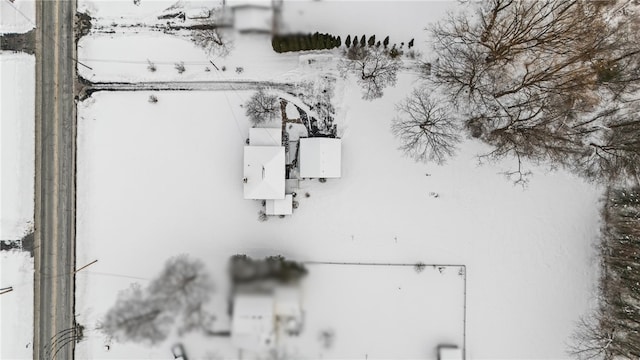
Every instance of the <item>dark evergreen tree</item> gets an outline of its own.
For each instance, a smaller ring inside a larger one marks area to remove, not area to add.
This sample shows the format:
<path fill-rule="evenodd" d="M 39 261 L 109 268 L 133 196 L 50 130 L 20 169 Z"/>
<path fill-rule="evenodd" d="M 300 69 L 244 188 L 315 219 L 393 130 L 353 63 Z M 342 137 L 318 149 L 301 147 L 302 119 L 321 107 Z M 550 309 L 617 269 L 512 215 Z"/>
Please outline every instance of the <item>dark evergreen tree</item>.
<path fill-rule="evenodd" d="M 387 36 L 383 41 L 384 48 L 386 49 L 388 47 L 389 43 L 389 36 Z"/>
<path fill-rule="evenodd" d="M 369 47 L 374 46 L 375 42 L 375 35 L 372 35 L 368 40 L 368 45 Z"/>
<path fill-rule="evenodd" d="M 351 46 L 351 37 L 349 34 L 345 40 L 345 45 L 347 48 Z"/>
<path fill-rule="evenodd" d="M 366 45 L 366 37 L 367 36 L 363 35 L 360 40 L 360 46 L 363 47 Z"/>
<path fill-rule="evenodd" d="M 414 40 L 413 38 L 409 41 L 408 46 L 409 49 L 413 47 L 414 45 Z"/>

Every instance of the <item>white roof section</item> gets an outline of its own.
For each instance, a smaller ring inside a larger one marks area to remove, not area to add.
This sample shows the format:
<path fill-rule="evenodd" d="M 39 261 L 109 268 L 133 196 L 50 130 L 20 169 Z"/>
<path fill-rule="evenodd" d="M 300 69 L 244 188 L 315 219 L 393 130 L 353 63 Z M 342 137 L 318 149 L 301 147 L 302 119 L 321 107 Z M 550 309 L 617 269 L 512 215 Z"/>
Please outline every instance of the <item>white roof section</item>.
<path fill-rule="evenodd" d="M 232 325 L 231 332 L 232 343 L 237 347 L 248 350 L 257 351 L 262 351 L 270 349 L 275 346 L 275 324 L 274 301 L 273 297 L 269 295 L 248 295 L 236 295 L 234 300 Z"/>
<path fill-rule="evenodd" d="M 302 316 L 301 293 L 300 289 L 297 287 L 287 287 L 281 286 L 276 288 L 274 292 L 275 304 L 275 312 L 277 316 L 286 317 L 292 317 L 299 318 Z"/>
<path fill-rule="evenodd" d="M 316 137 L 314 138 L 304 138 L 300 139 L 300 148 L 299 152 L 300 160 L 300 176 L 304 178 L 337 178 L 341 177 L 341 139 Z"/>
<path fill-rule="evenodd" d="M 285 150 L 283 146 L 244 146 L 244 199 L 285 199 Z"/>
<path fill-rule="evenodd" d="M 455 347 L 439 347 L 438 356 L 438 360 L 463 360 L 463 354 L 462 349 Z"/>
<path fill-rule="evenodd" d="M 266 215 L 291 215 L 293 208 L 292 204 L 293 198 L 291 194 L 287 194 L 284 199 L 267 200 L 265 205 L 266 209 Z"/>
<path fill-rule="evenodd" d="M 273 11 L 270 7 L 270 3 L 268 3 L 264 6 L 257 4 L 237 5 L 233 7 L 234 17 L 234 27 L 241 32 L 253 31 L 264 32 L 271 32 L 272 26 L 272 15 Z"/>
<path fill-rule="evenodd" d="M 249 145 L 254 146 L 282 146 L 282 128 L 249 128 Z"/>

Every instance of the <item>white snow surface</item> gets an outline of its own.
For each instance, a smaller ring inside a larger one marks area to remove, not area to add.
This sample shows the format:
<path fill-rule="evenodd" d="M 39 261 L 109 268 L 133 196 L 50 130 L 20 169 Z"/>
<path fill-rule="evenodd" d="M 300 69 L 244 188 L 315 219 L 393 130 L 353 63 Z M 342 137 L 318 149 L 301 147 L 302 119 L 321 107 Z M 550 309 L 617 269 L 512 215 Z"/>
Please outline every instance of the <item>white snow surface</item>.
<path fill-rule="evenodd" d="M 13 291 L 0 295 L 0 358 L 9 360 L 26 359 L 32 359 L 33 323 L 33 281 L 34 267 L 33 260 L 27 252 L 9 251 L 2 251 L 0 255 L 0 288 L 13 287 Z"/>
<path fill-rule="evenodd" d="M 35 133 L 34 112 L 35 80 L 34 76 L 35 57 L 27 54 L 3 52 L 0 55 L 0 75 L 1 81 L 0 106 L 0 197 L 1 201 L 0 216 L 0 240 L 16 240 L 21 238 L 28 230 L 33 221 L 34 211 L 34 169 Z"/>
<path fill-rule="evenodd" d="M 252 95 L 251 91 L 157 93 L 158 103 L 148 103 L 149 92 L 97 93 L 78 106 L 77 264 L 100 261 L 77 274 L 77 320 L 87 327 L 86 340 L 78 344 L 76 357 L 96 359 L 169 359 L 171 344 L 181 340 L 191 358 L 234 358 L 230 340 L 193 334 L 180 340 L 174 333 L 165 343 L 153 348 L 132 344 L 112 343 L 109 352 L 102 347 L 107 341 L 97 328 L 101 318 L 115 302 L 118 291 L 135 281 L 144 285 L 159 272 L 167 258 L 184 252 L 204 260 L 218 286 L 217 305 L 224 304 L 227 258 L 236 253 L 258 257 L 279 254 L 295 260 L 389 263 L 466 264 L 466 356 L 475 359 L 566 359 L 565 345 L 577 319 L 595 304 L 597 268 L 594 245 L 599 235 L 599 201 L 603 190 L 562 171 L 551 172 L 527 163 L 535 174 L 526 189 L 515 186 L 500 174 L 515 164 L 509 161 L 478 166 L 477 156 L 489 148 L 474 141 L 464 141 L 457 156 L 444 166 L 415 163 L 397 151 L 398 142 L 390 132 L 390 120 L 396 115 L 394 106 L 418 84 L 414 74 L 402 73 L 395 88 L 386 89 L 383 99 L 363 102 L 354 79 L 338 80 L 334 98 L 338 131 L 342 139 L 342 177 L 322 183 L 312 180 L 301 181 L 297 199 L 299 206 L 291 216 L 258 222 L 259 202 L 242 199 L 243 149 L 250 125 L 241 106 Z M 423 273 L 390 271 L 343 270 L 336 265 L 313 265 L 305 285 L 304 308 L 308 315 L 308 328 L 299 341 L 317 342 L 318 330 L 333 326 L 337 345 L 325 358 L 435 359 L 437 342 L 462 344 L 460 276 L 445 268 L 443 275 L 428 266 Z M 232 79 L 261 80 L 311 78 L 333 64 L 330 60 L 312 68 L 299 61 L 298 54 L 274 54 L 267 35 L 239 35 L 229 58 L 210 58 L 188 40 L 159 33 L 142 32 L 125 36 L 96 34 L 81 39 L 78 57 L 94 69 L 79 68 L 82 74 L 93 81 L 200 80 Z M 391 42 L 415 39 L 417 48 L 426 37 L 423 27 L 442 16 L 455 2 L 318 2 L 286 2 L 283 11 L 300 15 L 288 25 L 293 30 L 325 31 L 343 36 L 375 33 L 379 40 L 390 34 Z M 400 321 L 382 344 L 376 332 L 392 319 L 420 319 Z M 101 15 L 109 11 L 108 2 L 86 1 Z M 316 358 L 316 349 L 304 345 L 298 355 Z M 210 59 L 228 71 L 203 71 Z M 183 60 L 188 71 L 179 75 L 172 66 Z M 155 74 L 146 70 L 148 58 L 159 67 Z M 412 296 L 405 297 L 396 286 L 411 291 Z M 386 346 L 401 348 L 392 356 Z M 234 70 L 241 65 L 245 70 L 238 75 Z M 221 324 L 229 321 L 220 313 Z M 359 315 L 350 317 L 350 308 Z"/>
<path fill-rule="evenodd" d="M 27 32 L 35 27 L 36 18 L 35 13 L 35 0 L 15 0 L 12 2 L 8 0 L 4 0 L 0 2 L 0 33 L 23 33 Z"/>
<path fill-rule="evenodd" d="M 474 142 L 464 142 L 459 155 L 444 167 L 421 165 L 402 157 L 389 130 L 394 105 L 413 87 L 411 76 L 402 76 L 397 87 L 389 90 L 383 101 L 365 102 L 351 83 L 338 105 L 347 109 L 343 122 L 343 177 L 323 184 L 313 181 L 301 182 L 300 205 L 293 215 L 284 219 L 274 218 L 264 223 L 257 220 L 259 204 L 242 198 L 242 149 L 250 126 L 239 106 L 250 96 L 250 92 L 219 92 L 161 93 L 157 104 L 147 103 L 148 93 L 98 93 L 79 108 L 78 179 L 78 264 L 100 259 L 78 279 L 78 306 L 81 322 L 92 329 L 114 302 L 118 291 L 137 278 L 150 279 L 158 273 L 167 257 L 186 252 L 206 260 L 218 283 L 224 283 L 226 258 L 239 252 L 257 256 L 280 254 L 299 260 L 467 264 L 468 274 L 467 313 L 467 354 L 472 358 L 565 358 L 565 343 L 578 317 L 592 304 L 596 274 L 593 245 L 597 237 L 601 190 L 563 172 L 546 173 L 539 167 L 527 190 L 514 186 L 499 173 L 514 164 L 477 165 L 476 155 L 488 149 Z M 108 353 L 101 350 L 102 336 L 98 333 L 77 347 L 80 358 L 116 358 L 125 354 L 163 354 L 162 350 L 115 344 Z M 381 311 L 421 311 L 395 304 L 392 292 L 371 299 Z M 208 343 L 186 340 L 188 350 L 204 355 Z M 430 319 L 434 327 L 449 321 L 445 316 Z M 414 358 L 433 358 L 432 349 L 426 349 Z M 325 313 L 330 322 L 331 308 L 306 309 Z M 388 341 L 403 341 L 402 333 Z M 363 275 L 362 282 L 377 280 Z M 438 192 L 439 198 L 430 197 L 429 192 Z"/>

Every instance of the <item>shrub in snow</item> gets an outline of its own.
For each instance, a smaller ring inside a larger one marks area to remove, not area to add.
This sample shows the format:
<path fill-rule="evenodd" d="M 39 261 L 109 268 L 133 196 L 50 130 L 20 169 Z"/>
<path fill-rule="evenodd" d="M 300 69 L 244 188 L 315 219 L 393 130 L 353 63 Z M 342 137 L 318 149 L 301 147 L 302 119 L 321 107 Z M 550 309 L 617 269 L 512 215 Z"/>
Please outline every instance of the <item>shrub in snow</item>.
<path fill-rule="evenodd" d="M 151 103 L 156 103 L 158 102 L 158 98 L 154 95 L 152 95 L 154 94 L 150 95 L 148 101 Z"/>
<path fill-rule="evenodd" d="M 419 262 L 414 265 L 414 269 L 416 273 L 420 273 L 425 270 L 426 265 L 422 262 Z"/>
<path fill-rule="evenodd" d="M 210 72 L 210 68 L 209 67 L 205 67 L 204 71 L 206 72 Z"/>
<path fill-rule="evenodd" d="M 309 198 L 310 197 L 310 193 L 308 192 L 306 192 L 305 195 L 306 198 Z"/>
<path fill-rule="evenodd" d="M 268 220 L 268 216 L 265 212 L 261 210 L 258 214 L 259 214 L 258 219 L 259 221 L 264 222 Z"/>
<path fill-rule="evenodd" d="M 319 336 L 319 340 L 324 348 L 327 349 L 331 348 L 334 342 L 335 338 L 335 332 L 331 329 L 325 329 L 320 331 Z"/>
<path fill-rule="evenodd" d="M 239 74 L 243 73 L 244 72 L 244 68 L 242 67 L 236 67 L 235 70 L 236 73 Z"/>
<path fill-rule="evenodd" d="M 184 62 L 180 62 L 175 64 L 175 69 L 179 72 L 177 73 L 181 74 L 186 71 L 184 64 Z"/>
<path fill-rule="evenodd" d="M 221 68 L 221 69 L 223 72 L 226 71 L 227 67 L 226 69 L 226 66 L 223 65 Z"/>
<path fill-rule="evenodd" d="M 147 69 L 151 72 L 155 72 L 157 69 L 155 64 L 149 60 L 147 60 L 148 64 Z"/>
<path fill-rule="evenodd" d="M 321 183 L 325 183 L 326 182 L 326 178 L 320 178 L 317 180 Z"/>

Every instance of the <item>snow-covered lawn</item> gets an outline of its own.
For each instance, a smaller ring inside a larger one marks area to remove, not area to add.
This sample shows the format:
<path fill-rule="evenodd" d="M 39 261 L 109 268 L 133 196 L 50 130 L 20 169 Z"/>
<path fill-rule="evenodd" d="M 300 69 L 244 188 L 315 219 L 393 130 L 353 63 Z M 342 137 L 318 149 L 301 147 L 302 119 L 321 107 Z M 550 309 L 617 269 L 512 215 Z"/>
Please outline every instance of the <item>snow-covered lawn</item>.
<path fill-rule="evenodd" d="M 290 358 L 301 359 L 420 359 L 435 358 L 438 344 L 463 344 L 464 304 L 464 276 L 459 273 L 462 267 L 426 267 L 419 273 L 411 266 L 321 264 L 308 266 L 309 274 L 303 283 L 304 331 L 299 337 L 288 337 L 283 340 L 289 347 Z M 326 350 L 319 340 L 320 332 L 330 330 L 334 335 L 333 344 Z"/>
<path fill-rule="evenodd" d="M 0 359 L 33 359 L 32 351 L 33 331 L 33 281 L 34 263 L 28 252 L 4 251 L 0 253 L 0 288 L 12 287 L 13 291 L 0 295 Z"/>
<path fill-rule="evenodd" d="M 167 35 L 159 32 L 143 31 L 137 34 L 118 35 L 112 34 L 95 34 L 81 38 L 78 49 L 80 61 L 91 68 L 78 67 L 79 73 L 85 78 L 95 82 L 103 81 L 194 81 L 231 79 L 262 80 L 286 79 L 288 69 L 294 68 L 298 62 L 298 54 L 277 55 L 271 48 L 270 36 L 255 34 L 249 36 L 236 33 L 232 53 L 224 58 L 209 55 L 187 38 Z M 175 63 L 184 62 L 185 72 L 181 74 L 175 69 Z M 156 72 L 148 71 L 149 61 L 156 65 Z M 208 61 L 212 60 L 219 71 Z M 259 59 L 254 54 L 264 54 Z"/>
<path fill-rule="evenodd" d="M 475 359 L 537 359 L 566 358 L 565 345 L 576 321 L 594 302 L 596 271 L 594 245 L 599 233 L 599 198 L 603 190 L 562 171 L 550 173 L 530 164 L 535 174 L 525 191 L 500 174 L 515 165 L 509 161 L 478 166 L 477 155 L 487 151 L 487 147 L 475 141 L 464 141 L 457 156 L 443 167 L 415 163 L 396 151 L 398 143 L 389 130 L 395 105 L 417 85 L 415 74 L 402 73 L 395 88 L 386 90 L 384 98 L 371 102 L 363 101 L 353 80 L 339 81 L 334 96 L 338 133 L 342 138 L 342 178 L 323 182 L 303 180 L 298 195 L 299 207 L 291 217 L 258 222 L 259 203 L 242 199 L 242 160 L 249 127 L 242 105 L 251 95 L 250 91 L 157 93 L 158 103 L 148 103 L 149 92 L 97 93 L 78 106 L 77 264 L 100 260 L 78 274 L 77 307 L 78 321 L 87 327 L 85 340 L 77 346 L 77 358 L 167 358 L 175 336 L 156 348 L 114 343 L 109 351 L 104 351 L 105 338 L 97 329 L 101 317 L 114 303 L 118 292 L 135 280 L 144 285 L 159 272 L 167 258 L 184 252 L 204 260 L 218 285 L 219 300 L 225 297 L 227 257 L 244 253 L 257 257 L 280 254 L 292 260 L 389 263 L 442 263 L 467 265 L 467 357 Z M 324 358 L 435 358 L 435 346 L 440 342 L 461 342 L 460 276 L 426 269 L 421 275 L 406 267 L 403 275 L 313 265 L 305 286 L 308 329 L 301 340 L 317 343 L 317 330 L 333 326 L 336 331 L 336 348 Z M 291 81 L 311 78 L 336 62 L 327 51 L 325 61 L 310 65 L 296 54 L 274 54 L 267 35 L 239 35 L 229 58 L 210 58 L 187 39 L 155 33 L 145 32 L 125 35 L 95 34 L 80 40 L 79 59 L 94 69 L 79 68 L 82 75 L 93 81 L 200 80 L 238 79 Z M 423 47 L 425 25 L 441 17 L 455 2 L 304 2 L 286 2 L 283 11 L 290 30 L 331 32 L 337 34 L 391 36 L 391 42 L 416 39 L 416 47 Z M 191 358 L 219 358 L 231 351 L 228 339 L 213 339 L 193 334 L 182 340 Z M 143 18 L 165 6 L 143 0 L 138 11 L 121 2 L 123 17 Z M 119 10 L 99 1 L 83 1 L 101 16 L 116 16 Z M 378 337 L 383 323 L 415 317 L 415 323 L 403 320 L 392 336 Z M 339 309 L 333 292 L 348 293 L 349 300 Z M 388 284 L 397 284 L 412 294 L 381 290 Z M 373 292 L 362 307 L 351 307 L 362 302 L 360 290 Z M 186 72 L 179 75 L 173 65 L 184 60 Z M 227 68 L 226 72 L 215 71 L 208 60 Z M 147 58 L 156 64 L 157 72 L 147 71 Z M 324 302 L 336 301 L 330 311 Z M 386 346 L 400 349 L 393 355 Z"/>
<path fill-rule="evenodd" d="M 25 33 L 35 27 L 36 18 L 35 15 L 35 0 L 18 0 L 10 1 L 7 0 L 0 2 L 0 33 Z"/>
<path fill-rule="evenodd" d="M 2 199 L 0 215 L 0 240 L 16 240 L 22 238 L 29 228 L 33 220 L 34 204 L 34 125 L 34 93 L 35 80 L 34 75 L 35 57 L 31 55 L 2 52 L 0 56 L 0 70 L 1 84 L 0 101 L 2 105 L 0 109 L 0 144 L 1 148 L 0 175 L 0 195 Z"/>
<path fill-rule="evenodd" d="M 242 199 L 242 150 L 249 126 L 240 106 L 249 96 L 250 92 L 160 92 L 158 104 L 147 103 L 148 93 L 99 93 L 79 107 L 78 182 L 78 264 L 100 259 L 78 279 L 79 321 L 92 329 L 115 300 L 118 291 L 137 278 L 150 279 L 158 273 L 167 257 L 186 252 L 207 261 L 214 277 L 223 282 L 227 257 L 238 252 L 261 256 L 281 253 L 291 259 L 325 261 L 459 263 L 468 265 L 468 291 L 467 354 L 474 358 L 562 358 L 574 321 L 590 306 L 596 277 L 593 244 L 598 234 L 599 189 L 562 172 L 548 174 L 538 168 L 527 190 L 516 187 L 499 174 L 513 164 L 477 166 L 476 154 L 487 149 L 473 141 L 464 143 L 459 155 L 444 167 L 416 164 L 396 151 L 397 142 L 389 132 L 390 119 L 394 116 L 393 104 L 403 97 L 413 84 L 412 76 L 402 76 L 397 87 L 389 90 L 383 101 L 363 102 L 351 83 L 336 104 L 346 116 L 338 121 L 343 140 L 343 177 L 323 184 L 316 181 L 301 182 L 300 207 L 287 219 L 274 218 L 264 223 L 257 220 L 259 205 Z M 116 356 L 116 351 L 102 352 L 88 342 L 78 346 L 78 356 L 96 358 Z M 434 327 L 449 320 L 444 316 L 433 321 Z M 399 311 L 393 302 L 380 310 Z M 94 345 L 101 343 L 103 337 L 94 331 Z M 437 199 L 429 196 L 430 191 L 440 195 Z"/>

